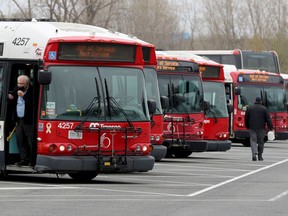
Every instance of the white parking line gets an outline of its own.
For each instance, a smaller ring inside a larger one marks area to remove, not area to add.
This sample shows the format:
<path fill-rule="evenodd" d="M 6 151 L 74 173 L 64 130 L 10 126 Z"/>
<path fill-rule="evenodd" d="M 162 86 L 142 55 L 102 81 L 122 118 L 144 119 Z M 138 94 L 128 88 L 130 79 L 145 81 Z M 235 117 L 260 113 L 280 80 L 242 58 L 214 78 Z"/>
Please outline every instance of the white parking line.
<path fill-rule="evenodd" d="M 9 190 L 53 190 L 58 189 L 56 190 L 61 189 L 79 189 L 79 187 L 62 187 L 56 186 L 58 187 L 53 186 L 55 187 L 10 187 L 0 188 L 0 191 Z"/>
<path fill-rule="evenodd" d="M 270 201 L 275 201 L 287 195 L 288 194 L 288 190 L 285 191 L 274 197 L 269 200 Z"/>
<path fill-rule="evenodd" d="M 215 185 L 213 185 L 209 187 L 204 189 L 187 195 L 187 196 L 192 197 L 196 196 L 203 193 L 207 192 L 216 188 L 220 187 L 224 185 L 240 179 L 256 173 L 270 168 L 286 162 L 288 161 L 288 159 L 281 161 L 261 168 L 244 174 L 234 178 L 228 180 Z"/>

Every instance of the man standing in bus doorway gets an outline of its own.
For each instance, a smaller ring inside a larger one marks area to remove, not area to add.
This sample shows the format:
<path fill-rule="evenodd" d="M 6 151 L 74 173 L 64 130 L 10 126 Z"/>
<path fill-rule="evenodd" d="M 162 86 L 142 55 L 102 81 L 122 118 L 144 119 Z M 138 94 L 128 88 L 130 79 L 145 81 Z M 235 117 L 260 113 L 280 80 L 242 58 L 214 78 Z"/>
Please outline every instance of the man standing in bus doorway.
<path fill-rule="evenodd" d="M 254 105 L 248 107 L 245 114 L 245 125 L 247 129 L 249 129 L 250 142 L 252 153 L 252 159 L 253 161 L 257 161 L 257 156 L 258 154 L 258 159 L 259 161 L 263 161 L 263 157 L 262 156 L 264 148 L 265 128 L 267 123 L 269 130 L 273 130 L 273 127 L 270 115 L 266 107 L 262 105 L 262 100 L 260 97 L 256 97 Z"/>
<path fill-rule="evenodd" d="M 28 165 L 31 161 L 32 152 L 33 134 L 33 90 L 31 85 L 30 87 L 30 81 L 28 76 L 24 75 L 20 75 L 17 80 L 17 85 L 8 95 L 8 99 L 13 103 L 14 111 L 14 115 L 13 117 L 16 123 L 16 135 L 17 143 L 20 155 L 20 161 L 15 165 L 22 166 Z"/>

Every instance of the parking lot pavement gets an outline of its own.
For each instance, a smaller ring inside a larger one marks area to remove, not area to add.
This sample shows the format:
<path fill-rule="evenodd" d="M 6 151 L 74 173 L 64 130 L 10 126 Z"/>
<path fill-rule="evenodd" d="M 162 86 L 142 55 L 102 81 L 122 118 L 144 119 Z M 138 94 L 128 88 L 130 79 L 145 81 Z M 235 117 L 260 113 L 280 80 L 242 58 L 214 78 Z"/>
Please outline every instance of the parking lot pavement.
<path fill-rule="evenodd" d="M 252 161 L 250 148 L 234 143 L 230 151 L 224 152 L 213 152 L 193 153 L 189 158 L 179 159 L 165 159 L 156 163 L 153 170 L 149 172 L 118 174 L 100 174 L 89 184 L 77 184 L 65 175 L 57 179 L 55 175 L 14 175 L 5 180 L 0 182 L 0 203 L 5 204 L 3 215 L 8 212 L 17 215 L 22 208 L 28 209 L 36 204 L 43 206 L 44 215 L 51 213 L 50 207 L 63 209 L 63 215 L 72 215 L 80 208 L 86 208 L 85 215 L 95 215 L 95 210 L 102 212 L 96 215 L 106 215 L 110 214 L 121 215 L 133 214 L 142 215 L 242 215 L 259 215 L 263 216 L 278 215 L 287 212 L 288 177 L 287 173 L 288 167 L 288 141 L 276 141 L 265 144 L 264 161 Z M 36 211 L 29 211 L 29 215 L 36 215 Z M 15 201 L 20 208 L 14 208 Z M 54 210 L 56 216 L 60 211 Z"/>

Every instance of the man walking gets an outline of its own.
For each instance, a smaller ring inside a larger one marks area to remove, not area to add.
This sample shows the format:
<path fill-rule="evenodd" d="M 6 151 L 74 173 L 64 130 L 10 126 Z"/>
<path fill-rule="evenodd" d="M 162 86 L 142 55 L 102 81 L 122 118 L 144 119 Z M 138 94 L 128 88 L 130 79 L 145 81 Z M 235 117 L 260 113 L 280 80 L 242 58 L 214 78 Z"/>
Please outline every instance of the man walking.
<path fill-rule="evenodd" d="M 267 123 L 269 130 L 273 130 L 273 127 L 270 115 L 266 107 L 262 105 L 262 100 L 260 97 L 256 97 L 254 105 L 248 107 L 245 114 L 245 125 L 247 129 L 249 129 L 250 142 L 252 153 L 252 160 L 255 161 L 257 160 L 257 156 L 258 154 L 258 159 L 259 161 L 263 161 L 263 157 L 262 156 L 264 148 L 264 140 L 266 132 L 265 129 Z"/>

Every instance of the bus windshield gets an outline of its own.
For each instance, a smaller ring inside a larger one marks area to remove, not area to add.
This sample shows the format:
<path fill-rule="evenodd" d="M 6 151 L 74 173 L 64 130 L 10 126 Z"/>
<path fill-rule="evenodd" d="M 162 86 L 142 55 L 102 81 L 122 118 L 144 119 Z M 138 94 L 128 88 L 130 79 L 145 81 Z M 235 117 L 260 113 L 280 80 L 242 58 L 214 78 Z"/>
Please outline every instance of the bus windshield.
<path fill-rule="evenodd" d="M 202 107 L 203 105 L 203 93 L 201 81 L 200 77 L 196 76 L 182 75 L 176 75 L 158 74 L 159 87 L 160 95 L 163 96 L 167 96 L 169 99 L 169 107 L 165 108 L 165 113 L 195 113 L 203 111 Z"/>
<path fill-rule="evenodd" d="M 279 73 L 279 71 L 277 67 L 278 63 L 277 62 L 276 63 L 277 59 L 273 53 L 274 52 L 263 52 L 247 51 L 243 50 L 242 52 L 243 58 L 243 68 L 247 69 L 258 70 L 276 73 L 276 72 Z"/>
<path fill-rule="evenodd" d="M 151 68 L 146 68 L 144 69 L 145 73 L 145 80 L 146 86 L 147 98 L 150 99 L 154 100 L 156 103 L 157 108 L 155 114 L 162 114 L 162 110 L 160 102 L 159 90 L 158 86 L 157 73 L 155 69 Z"/>
<path fill-rule="evenodd" d="M 43 86 L 41 106 L 41 119 L 45 119 L 87 121 L 127 121 L 127 115 L 130 121 L 149 121 L 148 109 L 145 102 L 146 95 L 143 71 L 139 69 L 111 67 L 105 67 L 57 66 L 53 66 L 48 69 L 52 72 L 52 81 L 50 85 Z"/>
<path fill-rule="evenodd" d="M 286 111 L 286 105 L 285 92 L 283 88 L 284 87 L 276 86 L 264 86 L 246 85 L 242 85 L 240 86 L 239 86 L 241 90 L 241 95 L 238 95 L 238 108 L 244 110 L 246 110 L 248 106 L 254 104 L 255 98 L 264 95 L 264 105 L 267 106 L 268 110 L 271 112 L 281 112 Z"/>
<path fill-rule="evenodd" d="M 206 113 L 207 117 L 228 117 L 227 105 L 225 91 L 223 83 L 215 82 L 211 82 L 205 81 L 203 82 L 204 94 L 204 100 L 209 102 L 210 104 L 210 110 Z"/>

